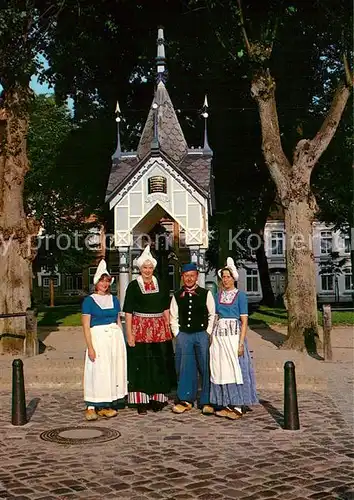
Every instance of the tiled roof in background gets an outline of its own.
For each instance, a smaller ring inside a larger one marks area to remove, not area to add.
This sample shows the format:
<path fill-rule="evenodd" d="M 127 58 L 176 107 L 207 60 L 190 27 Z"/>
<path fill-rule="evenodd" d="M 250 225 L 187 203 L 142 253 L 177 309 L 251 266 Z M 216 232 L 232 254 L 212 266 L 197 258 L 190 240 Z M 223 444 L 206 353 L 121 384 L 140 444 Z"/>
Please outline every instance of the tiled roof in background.
<path fill-rule="evenodd" d="M 137 165 L 139 161 L 136 156 L 124 157 L 124 153 L 119 161 L 112 164 L 111 170 L 107 187 L 106 194 L 106 201 L 108 200 L 115 189 L 124 184 L 124 180 L 130 175 Z"/>

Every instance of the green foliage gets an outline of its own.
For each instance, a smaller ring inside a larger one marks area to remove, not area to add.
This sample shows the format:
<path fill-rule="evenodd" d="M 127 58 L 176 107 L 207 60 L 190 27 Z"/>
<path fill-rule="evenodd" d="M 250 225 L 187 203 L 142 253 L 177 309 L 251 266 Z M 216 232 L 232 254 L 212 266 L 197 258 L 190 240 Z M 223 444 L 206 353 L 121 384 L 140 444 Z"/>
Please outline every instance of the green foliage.
<path fill-rule="evenodd" d="M 32 74 L 39 70 L 38 54 L 43 54 L 48 44 L 48 40 L 52 37 L 59 16 L 65 5 L 70 2 L 63 0 L 33 0 L 29 1 L 5 0 L 0 0 L 0 83 L 6 91 L 18 87 L 27 88 Z"/>
<path fill-rule="evenodd" d="M 25 180 L 25 197 L 27 212 L 39 220 L 44 231 L 43 237 L 39 238 L 38 260 L 42 266 L 51 271 L 57 268 L 62 272 L 77 270 L 92 259 L 92 254 L 84 244 L 85 238 L 94 222 L 87 222 L 87 216 L 94 212 L 96 205 L 92 206 L 86 196 L 82 173 L 76 170 L 68 163 L 63 163 L 62 158 L 69 139 L 76 131 L 73 121 L 66 106 L 58 106 L 53 97 L 40 95 L 33 100 L 30 112 L 30 122 L 28 140 L 28 149 L 30 164 L 30 169 Z M 77 189 L 70 189 L 73 184 Z"/>
<path fill-rule="evenodd" d="M 58 193 L 58 178 L 62 175 L 58 168 L 58 159 L 64 142 L 74 127 L 68 109 L 64 106 L 57 106 L 53 96 L 38 95 L 31 103 L 28 142 L 28 147 L 30 170 L 26 177 L 25 194 L 27 205 L 27 213 L 34 213 L 36 218 L 41 221 L 46 220 L 46 227 L 52 227 L 62 215 L 63 206 L 68 204 L 65 198 L 65 192 Z"/>

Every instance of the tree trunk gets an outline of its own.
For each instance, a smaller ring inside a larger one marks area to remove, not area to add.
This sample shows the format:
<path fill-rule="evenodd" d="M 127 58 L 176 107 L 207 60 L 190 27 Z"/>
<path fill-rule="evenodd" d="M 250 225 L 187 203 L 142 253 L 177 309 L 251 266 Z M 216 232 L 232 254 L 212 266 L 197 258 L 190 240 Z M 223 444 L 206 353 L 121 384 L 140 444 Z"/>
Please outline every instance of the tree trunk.
<path fill-rule="evenodd" d="M 256 251 L 256 255 L 257 263 L 260 279 L 262 291 L 262 298 L 261 303 L 269 307 L 273 307 L 275 303 L 275 299 L 270 279 L 268 263 L 267 257 L 265 251 L 263 235 L 263 231 L 259 235 L 261 239 L 261 244 Z"/>
<path fill-rule="evenodd" d="M 28 168 L 26 141 L 28 126 L 28 116 L 27 112 L 29 96 L 28 89 L 17 88 L 15 89 L 7 89 L 5 105 L 5 119 L 2 123 L 1 134 L 0 169 L 0 314 L 9 314 L 24 313 L 31 305 L 31 287 L 32 273 L 31 264 L 35 254 L 32 248 L 32 242 L 31 238 L 37 234 L 38 226 L 32 219 L 26 218 L 23 201 L 24 178 Z M 26 329 L 25 316 L 19 316 L 0 319 L 0 352 L 22 352 Z"/>
<path fill-rule="evenodd" d="M 314 259 L 312 248 L 312 224 L 316 213 L 306 200 L 301 202 L 292 200 L 285 209 L 286 251 L 287 275 L 287 285 L 285 297 L 288 313 L 288 339 L 283 347 L 294 348 L 302 350 L 306 347 L 311 351 L 315 349 L 318 333 L 317 303 L 316 290 L 316 277 Z"/>

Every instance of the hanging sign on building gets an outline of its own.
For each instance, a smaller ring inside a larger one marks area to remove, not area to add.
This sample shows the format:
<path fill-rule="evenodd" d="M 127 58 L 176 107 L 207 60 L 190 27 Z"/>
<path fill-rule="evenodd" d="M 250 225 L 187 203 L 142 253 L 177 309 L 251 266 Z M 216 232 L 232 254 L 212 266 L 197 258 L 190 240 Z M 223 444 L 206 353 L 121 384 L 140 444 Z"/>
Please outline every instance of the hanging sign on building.
<path fill-rule="evenodd" d="M 167 194 L 167 180 L 165 177 L 161 176 L 153 176 L 148 179 L 148 194 L 157 193 L 162 193 Z"/>

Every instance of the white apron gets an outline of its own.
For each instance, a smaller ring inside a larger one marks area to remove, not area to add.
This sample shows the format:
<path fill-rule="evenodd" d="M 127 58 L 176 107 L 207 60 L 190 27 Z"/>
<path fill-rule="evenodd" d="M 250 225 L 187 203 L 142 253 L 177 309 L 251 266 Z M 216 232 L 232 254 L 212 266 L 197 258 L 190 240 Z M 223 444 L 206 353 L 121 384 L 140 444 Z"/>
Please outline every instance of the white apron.
<path fill-rule="evenodd" d="M 211 382 L 218 385 L 231 384 L 243 384 L 243 379 L 238 354 L 240 334 L 239 320 L 231 318 L 223 318 L 218 320 L 212 333 L 212 340 L 210 348 L 210 360 Z"/>
<path fill-rule="evenodd" d="M 87 402 L 98 403 L 111 402 L 123 398 L 127 395 L 127 367 L 126 346 L 122 329 L 115 323 L 112 324 L 95 326 L 90 329 L 93 347 L 96 353 L 96 358 L 94 362 L 89 359 L 87 350 L 86 348 L 84 377 L 84 400 Z"/>

